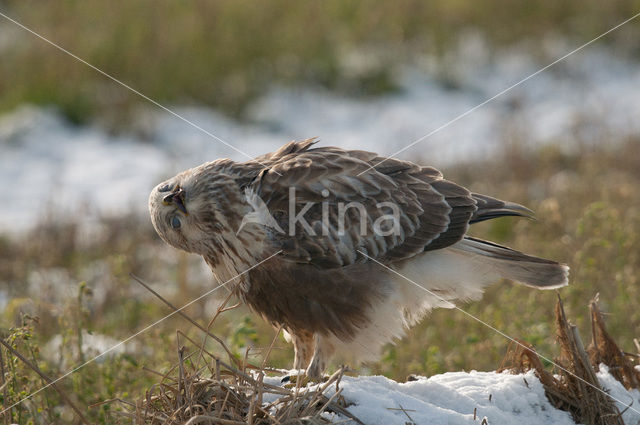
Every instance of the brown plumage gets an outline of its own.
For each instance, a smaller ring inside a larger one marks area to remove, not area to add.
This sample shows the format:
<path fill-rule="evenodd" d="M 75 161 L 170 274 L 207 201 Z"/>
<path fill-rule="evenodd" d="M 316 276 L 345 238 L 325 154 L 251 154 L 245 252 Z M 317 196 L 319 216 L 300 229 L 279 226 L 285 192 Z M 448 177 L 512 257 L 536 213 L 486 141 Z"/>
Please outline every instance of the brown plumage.
<path fill-rule="evenodd" d="M 220 282 L 232 279 L 233 290 L 248 306 L 275 325 L 283 325 L 295 347 L 294 368 L 306 368 L 308 376 L 319 377 L 331 355 L 338 354 L 356 361 L 375 359 L 384 344 L 402 336 L 407 327 L 413 325 L 434 307 L 452 307 L 452 301 L 479 298 L 484 287 L 503 278 L 537 288 L 556 288 L 567 284 L 568 267 L 555 262 L 529 256 L 502 246 L 466 236 L 469 224 L 506 215 L 531 216 L 532 212 L 522 206 L 475 193 L 443 178 L 439 170 L 365 151 L 349 151 L 334 147 L 314 147 L 315 140 L 288 143 L 277 151 L 240 164 L 224 158 L 185 171 L 157 186 L 151 193 L 149 204 L 153 225 L 164 240 L 176 248 L 202 255 Z M 279 254 L 261 264 L 255 265 L 275 253 Z M 393 271 L 421 285 L 414 285 Z"/>

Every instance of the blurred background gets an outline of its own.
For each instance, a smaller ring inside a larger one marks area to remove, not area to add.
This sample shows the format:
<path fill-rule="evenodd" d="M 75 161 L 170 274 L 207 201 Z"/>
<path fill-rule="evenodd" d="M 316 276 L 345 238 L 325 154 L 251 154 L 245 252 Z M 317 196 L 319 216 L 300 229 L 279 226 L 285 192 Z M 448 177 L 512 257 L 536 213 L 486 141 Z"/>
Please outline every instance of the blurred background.
<path fill-rule="evenodd" d="M 318 136 L 321 144 L 370 150 L 389 155 L 428 135 L 397 156 L 441 168 L 445 176 L 476 191 L 525 204 L 536 211 L 539 221 L 504 219 L 476 225 L 472 234 L 571 265 L 571 286 L 560 291 L 569 313 L 588 341 L 587 301 L 598 292 L 613 336 L 629 352 L 639 329 L 640 205 L 640 18 L 635 19 L 471 112 L 466 112 L 640 12 L 640 0 L 522 1 L 325 1 L 321 2 L 173 1 L 0 1 L 0 65 L 0 175 L 4 201 L 0 210 L 0 332 L 51 376 L 59 376 L 171 312 L 128 276 L 134 272 L 178 306 L 213 288 L 214 280 L 200 259 L 167 247 L 155 234 L 147 217 L 147 196 L 154 184 L 181 170 L 222 156 L 240 160 L 275 149 L 289 140 Z M 357 370 L 403 380 L 408 373 L 432 374 L 461 369 L 495 370 L 509 345 L 506 339 L 455 311 L 436 311 L 395 346 L 389 346 L 381 360 Z M 158 378 L 143 368 L 164 371 L 176 361 L 176 328 L 196 337 L 199 331 L 179 317 L 171 317 L 60 382 L 83 405 L 118 397 L 136 399 Z M 556 295 L 502 283 L 491 287 L 482 300 L 460 306 L 509 335 L 530 342 L 545 356 L 555 356 L 553 314 Z M 258 317 L 238 308 L 217 320 L 215 329 L 237 354 L 259 363 L 275 332 Z M 5 406 L 40 387 L 33 372 L 4 352 L 3 368 L 11 380 L 2 393 Z M 13 410 L 13 420 L 22 423 L 70 415 L 47 390 Z M 185 118 L 176 117 L 9 21 L 9 17 Z M 187 314 L 206 325 L 224 293 L 189 306 Z M 279 338 L 269 360 L 274 367 L 291 367 L 292 349 Z M 112 404 L 90 410 L 96 421 L 106 421 Z"/>

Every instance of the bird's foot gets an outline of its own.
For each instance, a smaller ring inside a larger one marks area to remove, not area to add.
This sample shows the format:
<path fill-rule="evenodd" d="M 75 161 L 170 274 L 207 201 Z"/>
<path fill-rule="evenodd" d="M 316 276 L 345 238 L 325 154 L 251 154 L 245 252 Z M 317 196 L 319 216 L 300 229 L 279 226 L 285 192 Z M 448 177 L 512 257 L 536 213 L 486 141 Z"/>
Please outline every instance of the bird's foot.
<path fill-rule="evenodd" d="M 287 375 L 281 379 L 281 383 L 283 383 L 285 388 L 305 387 L 310 384 L 319 384 L 325 382 L 329 379 L 329 376 L 314 377 L 310 377 L 305 374 L 300 374 L 298 375 Z"/>

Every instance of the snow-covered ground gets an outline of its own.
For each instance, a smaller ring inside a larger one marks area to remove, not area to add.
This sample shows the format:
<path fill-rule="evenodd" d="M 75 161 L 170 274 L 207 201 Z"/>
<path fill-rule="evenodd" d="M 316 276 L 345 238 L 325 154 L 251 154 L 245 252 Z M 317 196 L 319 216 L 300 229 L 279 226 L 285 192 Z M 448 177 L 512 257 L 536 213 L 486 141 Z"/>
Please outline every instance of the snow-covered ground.
<path fill-rule="evenodd" d="M 6 201 L 0 211 L 0 233 L 21 231 L 30 227 L 47 212 L 53 212 L 60 218 L 101 214 L 120 214 L 131 211 L 145 213 L 148 193 L 157 182 L 182 169 L 221 157 L 245 160 L 245 156 L 164 111 L 152 109 L 139 112 L 137 132 L 115 137 L 96 126 L 75 127 L 65 122 L 55 110 L 25 106 L 0 117 L 0 181 L 4 182 Z M 372 150 L 389 155 L 437 129 L 540 68 L 522 52 L 507 52 L 489 61 L 481 47 L 471 44 L 458 57 L 455 68 L 456 89 L 447 88 L 428 72 L 429 62 L 405 70 L 398 78 L 400 90 L 396 93 L 376 98 L 353 99 L 313 88 L 274 88 L 250 108 L 250 124 L 235 122 L 209 109 L 174 107 L 175 111 L 250 156 L 273 150 L 288 140 L 318 136 L 324 144 Z M 640 66 L 592 48 L 576 54 L 465 116 L 398 155 L 404 158 L 421 159 L 440 168 L 460 159 L 481 158 L 498 149 L 502 141 L 517 139 L 529 143 L 554 143 L 570 147 L 577 133 L 598 143 L 605 134 L 611 140 L 640 131 L 640 95 Z"/>
<path fill-rule="evenodd" d="M 545 397 L 543 387 L 532 372 L 525 375 L 500 374 L 493 372 L 472 372 L 447 373 L 406 383 L 399 383 L 380 376 L 344 380 L 344 395 L 347 401 L 356 403 L 348 410 L 368 425 L 380 425 L 405 424 L 412 421 L 417 424 L 480 424 L 485 417 L 490 424 L 574 424 L 568 413 L 554 409 Z M 474 421 L 474 408 L 477 412 Z M 405 409 L 409 417 L 401 410 Z"/>
<path fill-rule="evenodd" d="M 436 425 L 451 424 L 481 424 L 486 417 L 486 423 L 492 425 L 516 425 L 575 424 L 569 413 L 554 408 L 546 398 L 543 387 L 532 371 L 522 375 L 504 373 L 472 371 L 468 372 L 450 372 L 411 382 L 399 383 L 381 376 L 343 377 L 340 385 L 346 402 L 352 405 L 347 409 L 367 425 L 404 425 L 408 423 Z M 626 425 L 640 424 L 640 410 L 636 410 L 640 404 L 640 390 L 627 391 L 609 372 L 606 366 L 602 366 L 597 378 L 610 395 L 621 402 L 617 406 L 622 413 Z M 346 419 L 334 414 L 327 414 L 328 418 L 337 422 Z M 269 383 L 277 385 L 279 381 L 272 378 Z M 626 409 L 630 404 L 632 408 Z"/>

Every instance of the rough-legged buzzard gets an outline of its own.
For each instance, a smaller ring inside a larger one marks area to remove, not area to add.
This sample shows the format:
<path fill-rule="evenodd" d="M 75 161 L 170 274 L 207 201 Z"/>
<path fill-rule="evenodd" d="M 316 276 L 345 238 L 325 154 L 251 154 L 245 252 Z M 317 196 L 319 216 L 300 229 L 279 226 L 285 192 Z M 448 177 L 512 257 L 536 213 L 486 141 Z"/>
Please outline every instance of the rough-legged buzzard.
<path fill-rule="evenodd" d="M 543 290 L 567 285 L 568 267 L 465 235 L 470 224 L 503 216 L 531 216 L 531 211 L 519 205 L 472 192 L 446 179 L 434 168 L 358 150 L 345 150 L 335 147 L 313 147 L 314 140 L 288 143 L 278 150 L 241 164 L 224 158 L 185 171 L 153 188 L 149 202 L 152 222 L 160 237 L 176 248 L 202 255 L 221 283 L 240 275 L 230 283 L 238 296 L 256 312 L 275 325 L 282 325 L 292 340 L 295 351 L 294 368 L 306 370 L 308 377 L 319 378 L 331 356 L 337 353 L 357 361 L 376 359 L 383 345 L 403 335 L 406 328 L 421 320 L 433 307 L 452 307 L 452 301 L 479 298 L 485 286 L 504 278 Z M 254 266 L 275 253 L 279 254 L 258 266 Z M 400 276 L 421 284 L 420 288 Z"/>

